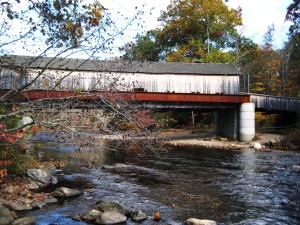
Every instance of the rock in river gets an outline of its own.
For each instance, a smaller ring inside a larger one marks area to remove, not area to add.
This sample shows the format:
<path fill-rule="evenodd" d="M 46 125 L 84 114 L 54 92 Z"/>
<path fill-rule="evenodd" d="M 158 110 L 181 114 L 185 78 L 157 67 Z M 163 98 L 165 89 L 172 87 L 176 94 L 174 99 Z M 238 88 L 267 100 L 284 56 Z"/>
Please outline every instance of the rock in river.
<path fill-rule="evenodd" d="M 27 172 L 26 172 L 29 177 L 37 183 L 40 187 L 44 187 L 52 184 L 56 184 L 57 182 L 57 178 L 53 176 L 51 172 L 49 170 L 37 169 L 28 169 Z"/>
<path fill-rule="evenodd" d="M 122 214 L 117 212 L 107 211 L 105 212 L 103 212 L 100 217 L 96 220 L 96 224 L 107 225 L 117 224 L 126 222 L 127 218 L 127 217 Z"/>
<path fill-rule="evenodd" d="M 262 147 L 260 143 L 255 143 L 254 142 L 253 147 L 255 150 L 259 150 L 263 148 Z"/>
<path fill-rule="evenodd" d="M 186 221 L 186 225 L 216 225 L 218 224 L 214 221 L 210 220 L 203 220 L 192 218 L 191 218 Z"/>
<path fill-rule="evenodd" d="M 93 223 L 101 216 L 102 212 L 92 209 L 94 210 L 92 210 L 89 212 L 81 216 L 81 218 L 82 220 L 87 222 L 89 223 Z"/>
<path fill-rule="evenodd" d="M 1 207 L 0 205 L 0 225 L 7 225 L 11 223 L 14 219 L 10 212 L 8 208 L 4 207 Z"/>
<path fill-rule="evenodd" d="M 130 215 L 133 221 L 138 222 L 145 220 L 148 218 L 146 214 L 139 209 L 135 211 L 130 213 Z"/>
<path fill-rule="evenodd" d="M 300 165 L 293 165 L 292 167 L 292 171 L 298 173 L 300 173 Z"/>
<path fill-rule="evenodd" d="M 21 218 L 16 220 L 12 222 L 12 225 L 35 225 L 36 223 L 36 218 L 34 217 L 23 217 L 25 218 Z"/>
<path fill-rule="evenodd" d="M 68 188 L 64 187 L 59 187 L 61 188 L 57 188 L 53 193 L 52 196 L 57 197 L 71 197 L 76 196 L 82 194 L 82 191 L 75 189 Z"/>
<path fill-rule="evenodd" d="M 124 215 L 128 215 L 130 213 L 130 209 L 126 206 L 116 201 L 109 201 L 105 202 L 101 202 L 97 203 L 96 208 L 96 210 L 103 212 L 109 211 L 113 212 L 117 212 L 122 214 Z"/>
<path fill-rule="evenodd" d="M 0 203 L 5 206 L 6 206 L 10 209 L 16 211 L 23 211 L 32 210 L 32 208 L 29 204 L 25 204 L 15 201 L 9 201 L 4 199 L 0 199 Z"/>

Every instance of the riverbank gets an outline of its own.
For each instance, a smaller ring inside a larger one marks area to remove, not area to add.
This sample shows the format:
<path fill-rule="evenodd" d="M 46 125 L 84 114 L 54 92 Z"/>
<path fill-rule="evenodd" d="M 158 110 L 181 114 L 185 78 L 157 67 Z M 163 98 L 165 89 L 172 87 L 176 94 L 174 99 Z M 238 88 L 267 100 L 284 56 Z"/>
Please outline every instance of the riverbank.
<path fill-rule="evenodd" d="M 199 147 L 209 149 L 232 150 L 254 149 L 254 146 L 258 150 L 270 150 L 275 148 L 280 142 L 284 137 L 281 135 L 265 133 L 257 133 L 255 139 L 250 142 L 245 142 L 233 141 L 226 138 L 217 137 L 213 131 L 206 131 L 194 133 L 192 130 L 180 129 L 173 129 L 171 130 L 162 132 L 159 136 L 167 141 L 163 141 L 165 145 L 178 146 L 184 146 Z"/>

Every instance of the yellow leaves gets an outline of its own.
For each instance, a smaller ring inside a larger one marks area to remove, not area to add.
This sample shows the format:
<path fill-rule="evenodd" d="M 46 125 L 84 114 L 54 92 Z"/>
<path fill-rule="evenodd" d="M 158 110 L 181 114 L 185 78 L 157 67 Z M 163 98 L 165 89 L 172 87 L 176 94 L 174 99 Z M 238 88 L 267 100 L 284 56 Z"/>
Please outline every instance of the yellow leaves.
<path fill-rule="evenodd" d="M 95 2 L 97 3 L 90 4 L 85 7 L 88 9 L 88 12 L 87 12 L 89 16 L 87 18 L 90 26 L 94 27 L 99 25 L 100 22 L 103 16 L 102 13 L 102 6 L 99 2 Z M 87 27 L 86 28 L 87 30 Z"/>

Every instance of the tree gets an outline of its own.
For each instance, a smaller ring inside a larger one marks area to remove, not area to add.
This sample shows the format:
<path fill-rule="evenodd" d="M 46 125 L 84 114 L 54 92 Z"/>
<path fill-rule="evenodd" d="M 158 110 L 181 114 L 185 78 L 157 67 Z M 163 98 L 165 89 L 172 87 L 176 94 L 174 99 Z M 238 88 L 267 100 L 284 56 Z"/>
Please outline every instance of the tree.
<path fill-rule="evenodd" d="M 166 12 L 162 12 L 159 20 L 162 24 L 162 28 L 157 31 L 157 42 L 167 50 L 167 59 L 170 61 L 180 61 L 185 58 L 185 61 L 198 61 L 203 62 L 210 61 L 216 62 L 218 58 L 221 61 L 232 61 L 232 57 L 225 53 L 224 50 L 235 48 L 235 41 L 238 35 L 236 30 L 238 26 L 242 25 L 241 9 L 230 9 L 220 0 L 207 1 L 203 0 L 187 0 L 181 1 L 177 0 L 173 0 L 168 7 Z"/>
<path fill-rule="evenodd" d="M 290 33 L 297 33 L 299 32 L 300 20 L 300 1 L 298 0 L 293 0 L 293 2 L 288 6 L 286 16 L 286 20 L 288 21 L 292 21 L 293 23 L 294 24 L 290 26 Z"/>
<path fill-rule="evenodd" d="M 207 1 L 203 0 L 187 0 L 181 1 L 177 0 L 173 0 L 165 12 L 162 12 L 160 18 L 158 19 L 161 23 L 161 28 L 149 31 L 146 35 L 138 36 L 136 43 L 125 46 L 126 52 L 124 58 L 130 57 L 135 60 L 142 60 L 155 61 L 160 60 L 184 62 L 236 62 L 237 57 L 236 53 L 237 43 L 241 37 L 237 31 L 237 27 L 242 25 L 241 10 L 240 8 L 236 10 L 230 9 L 220 0 Z"/>
<path fill-rule="evenodd" d="M 146 130 L 153 122 L 150 113 L 141 120 L 141 113 L 144 109 L 143 105 L 139 105 L 134 102 L 128 102 L 124 96 L 118 95 L 117 91 L 113 89 L 119 82 L 115 79 L 107 78 L 106 85 L 101 93 L 94 93 L 89 90 L 84 90 L 74 82 L 70 82 L 73 73 L 85 63 L 97 62 L 102 53 L 109 52 L 116 37 L 120 36 L 135 18 L 129 19 L 126 27 L 120 28 L 111 20 L 109 11 L 103 7 L 98 0 L 86 5 L 84 0 L 64 0 L 42 1 L 32 0 L 24 2 L 17 0 L 11 0 L 0 3 L 0 9 L 2 13 L 0 33 L 0 79 L 0 89 L 10 85 L 9 91 L 0 93 L 0 102 L 7 110 L 1 110 L 0 119 L 1 154 L 6 154 L 9 149 L 10 143 L 5 138 L 16 135 L 35 125 L 43 129 L 51 130 L 67 142 L 71 142 L 79 149 L 85 149 L 97 143 L 94 139 L 88 140 L 86 129 L 112 134 L 121 132 L 117 124 L 132 124 L 126 132 Z M 71 96 L 54 99 L 44 99 L 25 101 L 19 101 L 15 99 L 27 90 L 41 85 L 57 91 L 67 80 L 68 85 L 75 87 Z M 78 60 L 71 69 L 65 67 L 69 57 L 85 56 L 83 60 Z M 22 49 L 24 53 L 31 55 L 22 61 L 18 61 L 18 57 L 10 55 L 15 53 L 17 49 Z M 54 71 L 60 75 L 60 79 L 50 85 L 51 78 L 49 73 Z M 16 117 L 20 118 L 20 122 L 10 126 L 6 124 Z M 6 83 L 6 74 L 15 78 L 7 81 L 12 83 Z M 94 101 L 84 101 L 89 97 L 93 96 Z M 98 84 L 103 77 L 93 81 Z M 53 56 L 48 60 L 44 60 L 46 56 Z M 39 69 L 31 69 L 33 65 Z M 52 69 L 54 64 L 57 69 Z"/>
<path fill-rule="evenodd" d="M 136 39 L 136 43 L 128 43 L 125 47 L 125 54 L 122 58 L 126 60 L 139 61 L 158 61 L 160 60 L 160 56 L 162 51 L 160 47 L 156 42 L 156 32 L 153 30 L 151 30 L 146 33 L 146 35 L 137 35 Z"/>
<path fill-rule="evenodd" d="M 263 45 L 259 46 L 254 44 L 249 45 L 242 51 L 246 51 L 247 53 L 244 57 L 239 63 L 242 68 L 242 72 L 250 76 L 250 91 L 254 93 L 266 94 L 271 95 L 282 95 L 282 89 L 281 82 L 279 74 L 281 61 L 281 51 L 273 49 L 273 34 L 275 30 L 273 25 L 268 27 L 268 28 L 264 36 L 264 41 Z"/>
<path fill-rule="evenodd" d="M 290 26 L 289 33 L 289 39 L 284 48 L 282 52 L 282 64 L 281 69 L 282 83 L 285 95 L 299 97 L 300 95 L 299 91 L 300 83 L 300 75 L 299 77 L 300 71 L 300 47 L 299 43 L 300 39 L 300 0 L 293 0 L 293 2 L 288 6 L 286 16 L 286 21 L 291 21 L 294 23 Z"/>

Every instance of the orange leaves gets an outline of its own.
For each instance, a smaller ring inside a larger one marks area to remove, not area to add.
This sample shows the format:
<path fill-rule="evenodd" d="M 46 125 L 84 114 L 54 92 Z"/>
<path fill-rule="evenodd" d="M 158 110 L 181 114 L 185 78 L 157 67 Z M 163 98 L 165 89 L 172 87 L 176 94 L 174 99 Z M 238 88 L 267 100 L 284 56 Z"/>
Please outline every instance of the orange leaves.
<path fill-rule="evenodd" d="M 7 169 L 5 168 L 2 167 L 6 167 L 10 165 L 11 163 L 12 165 L 12 161 L 10 160 L 0 160 L 0 183 L 4 177 L 7 176 Z"/>
<path fill-rule="evenodd" d="M 152 217 L 153 220 L 155 221 L 159 221 L 161 218 L 160 212 L 156 212 Z"/>

